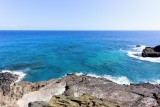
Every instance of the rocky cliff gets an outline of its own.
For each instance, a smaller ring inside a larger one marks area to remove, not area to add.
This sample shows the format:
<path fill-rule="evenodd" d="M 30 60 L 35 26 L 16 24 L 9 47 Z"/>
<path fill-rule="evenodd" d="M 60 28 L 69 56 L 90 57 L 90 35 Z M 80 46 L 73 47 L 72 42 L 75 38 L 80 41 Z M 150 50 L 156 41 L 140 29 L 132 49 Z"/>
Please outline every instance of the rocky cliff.
<path fill-rule="evenodd" d="M 1 86 L 0 89 L 0 107 L 160 107 L 160 85 L 154 85 L 147 83 L 142 84 L 120 85 L 106 79 L 100 78 L 96 78 L 83 75 L 82 76 L 78 76 L 73 74 L 69 74 L 66 76 L 62 78 L 58 79 L 54 79 L 47 81 L 37 83 L 23 82 L 16 83 L 14 82 L 18 76 L 10 74 L 7 73 L 3 74 L 1 72 L 0 79 Z M 12 75 L 12 78 L 9 78 L 5 75 Z M 11 82 L 6 82 L 9 80 Z"/>

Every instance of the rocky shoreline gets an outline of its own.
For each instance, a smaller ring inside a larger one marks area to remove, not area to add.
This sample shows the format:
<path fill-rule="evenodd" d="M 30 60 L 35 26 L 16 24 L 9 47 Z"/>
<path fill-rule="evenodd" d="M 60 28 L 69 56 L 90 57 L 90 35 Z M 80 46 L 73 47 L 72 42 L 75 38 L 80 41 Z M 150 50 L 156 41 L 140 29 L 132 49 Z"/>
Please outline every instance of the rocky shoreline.
<path fill-rule="evenodd" d="M 62 78 L 49 80 L 50 81 L 36 82 L 38 83 L 24 82 L 17 82 L 19 83 L 14 82 L 18 79 L 18 76 L 7 72 L 5 73 L 0 73 L 0 107 L 160 107 L 160 85 L 155 85 L 147 83 L 140 84 L 136 84 L 124 85 L 117 84 L 109 80 L 101 78 L 97 78 L 83 75 L 79 76 L 78 76 L 74 74 L 69 74 L 66 76 Z"/>

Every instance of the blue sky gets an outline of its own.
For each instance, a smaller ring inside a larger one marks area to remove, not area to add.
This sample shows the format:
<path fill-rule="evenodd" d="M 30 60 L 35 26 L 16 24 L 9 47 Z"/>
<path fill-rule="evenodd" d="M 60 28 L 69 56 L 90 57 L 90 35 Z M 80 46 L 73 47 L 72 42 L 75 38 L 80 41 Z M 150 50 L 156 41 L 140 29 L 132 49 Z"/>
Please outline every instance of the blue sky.
<path fill-rule="evenodd" d="M 160 0 L 0 0 L 0 30 L 160 30 Z"/>

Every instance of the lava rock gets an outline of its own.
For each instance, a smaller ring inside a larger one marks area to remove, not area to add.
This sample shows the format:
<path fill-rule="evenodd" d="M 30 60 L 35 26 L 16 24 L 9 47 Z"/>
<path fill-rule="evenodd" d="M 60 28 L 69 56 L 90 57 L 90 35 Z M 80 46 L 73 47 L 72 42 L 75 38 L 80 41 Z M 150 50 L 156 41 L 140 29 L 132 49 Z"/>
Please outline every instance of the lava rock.
<path fill-rule="evenodd" d="M 136 47 L 141 47 L 141 45 L 136 45 Z"/>
<path fill-rule="evenodd" d="M 14 82 L 18 79 L 18 75 L 15 75 L 8 72 L 4 72 L 6 73 L 0 73 L 0 92 L 1 90 L 4 95 L 5 95 L 10 92 L 10 84 Z"/>
<path fill-rule="evenodd" d="M 155 47 L 154 48 L 155 53 L 156 52 L 160 52 L 160 45 L 159 45 Z"/>
<path fill-rule="evenodd" d="M 160 44 L 159 46 L 153 47 L 147 47 L 144 49 L 143 49 L 142 53 L 142 57 L 160 57 Z"/>

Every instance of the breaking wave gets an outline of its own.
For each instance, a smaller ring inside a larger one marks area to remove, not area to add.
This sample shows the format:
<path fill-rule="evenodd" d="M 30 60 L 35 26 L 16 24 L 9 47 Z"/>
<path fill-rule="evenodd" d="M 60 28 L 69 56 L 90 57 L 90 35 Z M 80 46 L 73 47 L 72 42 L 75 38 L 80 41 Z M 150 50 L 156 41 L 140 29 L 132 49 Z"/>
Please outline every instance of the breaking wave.
<path fill-rule="evenodd" d="M 156 58 L 146 57 L 142 57 L 141 55 L 143 48 L 144 50 L 146 46 L 144 45 L 142 45 L 138 47 L 134 46 L 132 46 L 131 50 L 128 51 L 120 49 L 120 51 L 127 52 L 127 55 L 130 57 L 135 58 L 140 60 L 147 61 L 151 62 L 160 63 L 160 57 Z"/>
<path fill-rule="evenodd" d="M 130 83 L 132 83 L 127 77 L 123 76 L 119 76 L 117 77 L 109 75 L 104 75 L 102 76 L 94 74 L 87 74 L 87 76 L 89 76 L 99 78 L 105 78 L 112 81 L 113 82 L 117 83 L 118 84 L 123 84 L 130 85 Z M 80 72 L 81 73 L 76 73 L 76 75 L 84 75 L 84 74 Z"/>
<path fill-rule="evenodd" d="M 2 70 L 1 72 L 3 73 L 8 72 L 19 76 L 17 80 L 14 82 L 21 82 L 19 81 L 23 80 L 26 75 L 23 71 L 19 70 L 13 70 L 15 71 L 7 70 Z"/>
<path fill-rule="evenodd" d="M 159 79 L 155 80 L 149 81 L 149 83 L 154 84 L 160 84 L 160 80 Z"/>
<path fill-rule="evenodd" d="M 109 80 L 118 84 L 122 84 L 129 85 L 132 83 L 135 83 L 131 81 L 126 77 L 124 76 L 119 76 L 117 77 L 109 75 L 104 75 L 102 76 L 94 74 L 86 74 L 88 75 L 87 76 L 99 78 L 104 78 Z M 143 83 L 148 83 L 153 84 L 157 85 L 155 84 L 160 84 L 160 79 L 157 79 L 153 80 L 149 80 L 151 81 L 143 80 Z M 85 74 L 81 72 L 80 73 L 76 73 L 76 75 L 81 76 L 79 75 L 87 75 Z M 142 81 L 141 82 L 142 84 Z"/>

